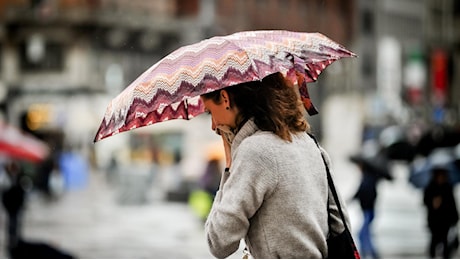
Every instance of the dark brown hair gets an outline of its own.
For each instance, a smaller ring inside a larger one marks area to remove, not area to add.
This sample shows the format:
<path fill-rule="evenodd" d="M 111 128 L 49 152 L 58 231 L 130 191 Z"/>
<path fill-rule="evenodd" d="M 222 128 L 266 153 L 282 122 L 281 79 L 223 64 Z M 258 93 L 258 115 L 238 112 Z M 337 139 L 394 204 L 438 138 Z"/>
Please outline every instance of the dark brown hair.
<path fill-rule="evenodd" d="M 291 83 L 285 80 L 281 73 L 276 73 L 270 75 L 259 81 L 248 82 L 228 87 L 224 89 L 229 93 L 230 104 L 235 105 L 239 110 L 239 114 L 236 122 L 238 130 L 248 119 L 253 118 L 255 123 L 260 130 L 270 131 L 274 133 L 284 140 L 292 141 L 290 133 L 294 133 L 304 131 L 309 131 L 309 126 L 303 114 L 303 107 L 301 102 L 294 87 Z M 220 104 L 221 100 L 220 90 L 202 95 L 204 99 L 212 99 L 216 104 Z"/>

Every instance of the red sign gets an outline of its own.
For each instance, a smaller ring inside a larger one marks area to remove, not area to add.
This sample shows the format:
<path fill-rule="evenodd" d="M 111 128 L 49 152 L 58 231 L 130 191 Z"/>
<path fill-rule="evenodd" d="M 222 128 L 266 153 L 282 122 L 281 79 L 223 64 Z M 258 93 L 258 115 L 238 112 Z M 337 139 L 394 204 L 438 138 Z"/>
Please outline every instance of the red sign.
<path fill-rule="evenodd" d="M 433 51 L 431 55 L 431 73 L 432 89 L 434 96 L 434 102 L 441 105 L 445 103 L 447 93 L 448 85 L 448 56 L 445 50 L 438 49 Z"/>

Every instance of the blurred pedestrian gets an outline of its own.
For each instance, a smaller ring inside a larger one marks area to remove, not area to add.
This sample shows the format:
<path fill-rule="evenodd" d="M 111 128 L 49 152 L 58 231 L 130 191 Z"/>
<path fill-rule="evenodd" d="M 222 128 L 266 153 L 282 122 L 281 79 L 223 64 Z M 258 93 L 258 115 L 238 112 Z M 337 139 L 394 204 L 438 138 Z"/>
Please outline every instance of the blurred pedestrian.
<path fill-rule="evenodd" d="M 115 153 L 112 153 L 111 157 L 110 157 L 108 166 L 106 172 L 106 179 L 110 186 L 111 185 L 115 185 L 118 175 L 119 166 L 117 158 Z"/>
<path fill-rule="evenodd" d="M 456 226 L 459 218 L 455 198 L 453 192 L 453 187 L 449 180 L 448 168 L 444 167 L 441 165 L 437 165 L 432 168 L 432 179 L 424 191 L 423 201 L 427 211 L 427 221 L 429 230 L 431 234 L 431 239 L 429 247 L 429 256 L 434 259 L 438 254 L 438 247 L 441 247 L 443 258 L 450 258 L 452 253 L 453 248 L 449 245 L 448 236 L 449 231 L 452 227 L 456 232 Z M 456 247 L 458 247 L 458 241 L 456 241 Z"/>
<path fill-rule="evenodd" d="M 213 158 L 211 158 L 207 163 L 205 170 L 203 174 L 200 179 L 200 188 L 201 188 L 212 195 L 214 198 L 219 188 L 219 185 L 221 177 L 220 174 L 222 170 L 220 164 L 220 160 Z"/>
<path fill-rule="evenodd" d="M 9 258 L 16 259 L 63 259 L 74 258 L 71 254 L 54 247 L 46 243 L 38 241 L 28 241 L 22 238 L 22 222 L 25 209 L 25 205 L 27 197 L 27 192 L 30 180 L 24 174 L 20 163 L 16 161 L 11 161 L 5 164 L 5 170 L 10 179 L 10 187 L 2 192 L 2 204 L 7 214 L 7 228 L 6 232 L 7 244 L 7 250 Z"/>
<path fill-rule="evenodd" d="M 21 167 L 19 163 L 15 161 L 8 161 L 4 166 L 5 170 L 10 181 L 10 186 L 2 192 L 2 204 L 7 214 L 7 228 L 6 232 L 7 244 L 7 248 L 9 251 L 17 246 L 19 241 L 21 228 L 24 205 L 26 197 L 26 192 L 21 183 L 22 171 Z"/>
<path fill-rule="evenodd" d="M 389 172 L 386 159 L 382 154 L 377 151 L 369 152 L 371 151 L 366 150 L 366 144 L 361 154 L 352 156 L 349 159 L 359 167 L 361 175 L 361 179 L 360 184 L 353 198 L 359 201 L 363 217 L 363 222 L 359 232 L 360 252 L 363 258 L 379 258 L 378 250 L 376 248 L 373 242 L 372 230 L 372 226 L 375 216 L 375 208 L 378 195 L 378 191 L 377 187 L 380 180 L 384 179 L 389 180 L 393 179 Z"/>
<path fill-rule="evenodd" d="M 205 221 L 209 213 L 216 194 L 218 190 L 221 177 L 220 174 L 222 170 L 220 166 L 220 160 L 217 158 L 210 158 L 207 162 L 205 170 L 198 182 L 199 187 L 191 192 L 189 199 L 189 204 L 195 212 L 201 219 L 201 220 Z"/>
<path fill-rule="evenodd" d="M 36 183 L 37 188 L 44 196 L 49 201 L 57 198 L 51 186 L 51 182 L 53 177 L 54 171 L 55 170 L 57 166 L 53 155 L 51 155 L 46 158 L 38 165 L 38 169 Z"/>
<path fill-rule="evenodd" d="M 329 195 L 327 176 L 323 155 L 329 164 L 329 158 L 323 149 L 319 149 L 312 137 L 308 134 L 309 126 L 303 115 L 302 105 L 294 86 L 287 82 L 279 72 L 257 81 L 230 86 L 201 96 L 206 110 L 212 117 L 212 129 L 222 136 L 225 153 L 226 167 L 210 213 L 205 225 L 208 244 L 213 255 L 220 258 L 228 257 L 239 248 L 240 240 L 244 239 L 251 255 L 256 258 L 324 258 L 328 256 L 327 238 L 330 224 L 333 232 L 342 232 L 344 227 L 336 210 L 330 213 L 335 216 L 328 220 L 329 213 L 328 208 L 337 208 L 335 201 Z M 348 220 L 347 212 L 344 207 L 344 212 Z"/>

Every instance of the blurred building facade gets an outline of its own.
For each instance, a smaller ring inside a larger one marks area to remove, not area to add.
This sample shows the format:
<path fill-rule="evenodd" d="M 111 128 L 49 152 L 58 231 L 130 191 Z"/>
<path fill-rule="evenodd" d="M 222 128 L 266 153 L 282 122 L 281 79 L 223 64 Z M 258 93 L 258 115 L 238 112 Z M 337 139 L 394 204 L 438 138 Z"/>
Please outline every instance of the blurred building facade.
<path fill-rule="evenodd" d="M 167 0 L 153 1 L 87 0 L 5 0 L 0 3 L 0 65 L 0 105 L 3 117 L 11 123 L 49 139 L 53 150 L 61 150 L 67 143 L 90 151 L 92 139 L 108 102 L 143 71 L 171 51 L 184 44 L 197 41 L 203 38 L 203 28 L 207 25 L 202 23 L 198 0 L 186 1 L 171 1 Z M 61 140 L 55 141 L 59 134 Z"/>
<path fill-rule="evenodd" d="M 313 100 L 317 100 L 317 107 L 331 94 L 358 93 L 365 96 L 370 108 L 366 113 L 366 123 L 379 125 L 392 124 L 408 124 L 412 121 L 425 121 L 428 125 L 437 123 L 448 124 L 455 124 L 459 123 L 460 107 L 460 89 L 458 72 L 460 68 L 459 51 L 460 31 L 456 30 L 460 21 L 460 2 L 453 0 L 382 0 L 349 0 L 345 1 L 299 0 L 286 1 L 278 0 L 257 1 L 253 0 L 222 0 L 216 2 L 216 17 L 217 31 L 227 33 L 255 29 L 286 29 L 296 31 L 318 31 L 339 42 L 358 54 L 358 59 L 354 62 L 342 61 L 334 65 L 342 68 L 326 70 L 321 78 L 319 88 L 313 87 Z M 314 117 L 309 119 L 320 128 L 319 118 Z"/>
<path fill-rule="evenodd" d="M 0 6 L 0 56 L 1 60 L 0 81 L 3 90 L 0 94 L 0 106 L 3 116 L 11 123 L 47 138 L 54 150 L 61 150 L 67 144 L 91 153 L 93 135 L 97 129 L 106 106 L 111 99 L 146 69 L 165 55 L 180 46 L 219 34 L 227 34 L 242 30 L 263 29 L 284 29 L 296 31 L 322 31 L 332 38 L 347 45 L 353 38 L 353 1 L 329 1 L 325 4 L 320 1 L 265 1 L 163 0 L 152 1 L 96 0 L 4 0 Z M 281 10 L 285 19 L 269 19 Z M 305 23 L 305 12 L 308 18 Z"/>
<path fill-rule="evenodd" d="M 226 34 L 246 30 L 255 30 L 274 29 L 310 32 L 320 32 L 354 52 L 359 53 L 354 46 L 354 42 L 358 33 L 356 29 L 357 0 L 292 0 L 288 1 L 282 0 L 267 0 L 263 1 L 253 0 L 218 0 L 216 4 L 216 17 L 217 31 Z M 339 62 L 332 64 L 329 69 L 324 71 L 318 82 L 309 84 L 309 91 L 315 106 L 321 111 L 323 102 L 330 93 L 340 94 L 351 91 L 356 84 L 354 77 L 356 69 L 354 61 L 350 59 L 344 59 Z M 309 122 L 318 138 L 322 138 L 322 117 L 318 116 L 308 117 Z"/>
<path fill-rule="evenodd" d="M 36 132 L 50 132 L 53 137 L 58 133 L 69 142 L 90 151 L 95 132 L 108 102 L 142 72 L 166 54 L 180 46 L 219 34 L 227 34 L 243 30 L 266 29 L 283 29 L 295 31 L 319 31 L 358 54 L 358 59 L 333 64 L 321 77 L 320 86 L 311 88 L 315 105 L 321 107 L 321 103 L 331 94 L 353 93 L 364 94 L 374 108 L 367 111 L 370 123 L 385 124 L 391 121 L 402 123 L 418 118 L 428 121 L 443 120 L 458 122 L 460 90 L 459 84 L 460 56 L 460 32 L 454 29 L 460 25 L 460 1 L 450 0 L 289 0 L 151 0 L 2 0 L 0 4 L 0 111 L 7 120 Z M 437 106 L 447 112 L 442 119 L 432 117 Z M 320 117 L 312 117 L 310 121 L 320 131 Z M 64 146 L 63 141 L 55 146 Z"/>
<path fill-rule="evenodd" d="M 358 31 L 356 42 L 359 55 L 359 82 L 357 86 L 360 91 L 369 93 L 375 105 L 369 120 L 376 124 L 390 124 L 394 123 L 405 124 L 419 120 L 429 125 L 434 124 L 458 124 L 460 111 L 459 94 L 460 89 L 458 72 L 460 63 L 459 56 L 460 31 L 455 29 L 459 27 L 460 17 L 460 1 L 450 0 L 435 1 L 431 0 L 390 0 L 378 1 L 358 0 L 357 5 L 359 10 L 357 19 Z"/>

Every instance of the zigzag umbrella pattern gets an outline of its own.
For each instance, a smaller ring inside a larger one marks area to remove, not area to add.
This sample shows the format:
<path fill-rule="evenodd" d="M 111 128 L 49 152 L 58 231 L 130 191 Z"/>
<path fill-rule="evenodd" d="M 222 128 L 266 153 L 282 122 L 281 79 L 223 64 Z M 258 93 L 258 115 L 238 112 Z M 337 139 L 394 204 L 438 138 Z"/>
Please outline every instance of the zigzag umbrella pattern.
<path fill-rule="evenodd" d="M 286 75 L 295 75 L 293 79 L 297 81 L 303 102 L 310 114 L 314 114 L 315 110 L 309 98 L 306 83 L 316 81 L 320 73 L 333 62 L 343 57 L 352 57 L 356 55 L 320 33 L 306 33 L 274 30 L 276 31 L 253 31 L 241 32 L 226 36 L 218 36 L 204 40 L 198 43 L 182 47 L 163 58 L 144 72 L 123 91 L 111 101 L 107 108 L 100 126 L 95 138 L 95 142 L 118 133 L 172 119 L 190 119 L 204 112 L 199 96 L 225 87 L 251 81 L 259 80 L 273 73 L 280 72 Z"/>

